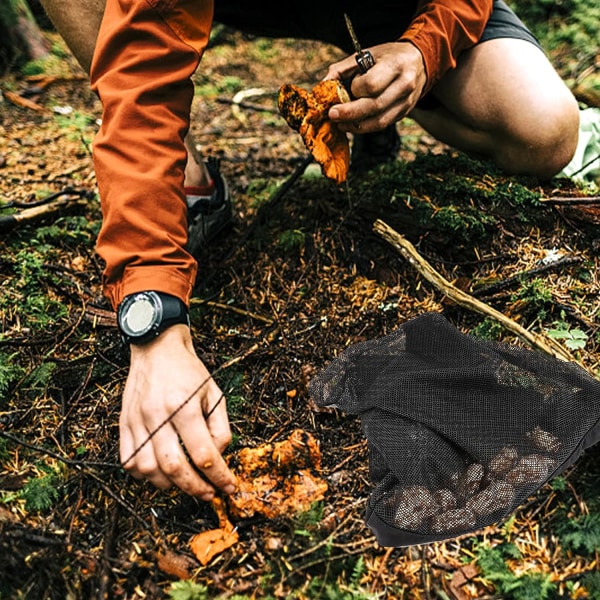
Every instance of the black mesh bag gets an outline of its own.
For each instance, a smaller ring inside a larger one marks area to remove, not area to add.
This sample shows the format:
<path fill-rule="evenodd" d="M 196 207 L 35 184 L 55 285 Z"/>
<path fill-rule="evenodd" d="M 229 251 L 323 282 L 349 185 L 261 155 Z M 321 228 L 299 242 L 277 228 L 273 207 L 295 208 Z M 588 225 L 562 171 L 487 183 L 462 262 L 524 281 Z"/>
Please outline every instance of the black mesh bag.
<path fill-rule="evenodd" d="M 350 346 L 311 381 L 309 388 L 313 398 L 320 406 L 336 406 L 347 413 L 358 414 L 368 442 L 370 475 L 374 488 L 368 502 L 366 521 L 383 546 L 406 546 L 448 539 L 503 520 L 544 483 L 575 462 L 582 452 L 600 440 L 600 383 L 578 366 L 509 344 L 485 341 L 462 333 L 438 313 L 428 313 L 407 322 L 388 336 Z"/>

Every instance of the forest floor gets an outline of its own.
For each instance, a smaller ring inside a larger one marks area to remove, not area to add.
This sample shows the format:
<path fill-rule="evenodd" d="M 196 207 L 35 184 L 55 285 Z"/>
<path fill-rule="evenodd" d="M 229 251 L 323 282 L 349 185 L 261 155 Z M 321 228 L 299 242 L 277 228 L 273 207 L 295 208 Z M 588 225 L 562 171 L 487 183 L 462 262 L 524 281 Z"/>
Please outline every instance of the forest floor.
<path fill-rule="evenodd" d="M 600 451 L 594 447 L 568 471 L 545 485 L 503 523 L 455 540 L 410 548 L 382 548 L 363 521 L 370 490 L 367 443 L 357 417 L 317 407 L 306 388 L 309 380 L 349 345 L 387 335 L 407 320 L 429 311 L 440 312 L 461 331 L 521 345 L 494 321 L 445 299 L 371 229 L 378 217 L 404 234 L 442 275 L 470 294 L 508 280 L 479 298 L 531 331 L 555 336 L 589 372 L 600 370 L 600 212 L 597 204 L 557 204 L 556 197 L 579 198 L 589 193 L 565 179 L 545 183 L 506 175 L 438 144 L 409 119 L 399 125 L 403 143 L 398 162 L 352 177 L 342 188 L 323 178 L 313 164 L 304 169 L 306 152 L 298 135 L 288 128 L 276 111 L 277 90 L 286 81 L 310 87 L 339 55 L 335 49 L 315 43 L 248 38 L 224 29 L 215 39 L 197 76 L 192 129 L 204 154 L 219 157 L 235 203 L 234 227 L 204 252 L 190 316 L 196 348 L 227 396 L 233 441 L 226 454 L 284 440 L 297 428 L 315 436 L 322 454 L 319 475 L 328 485 L 324 498 L 298 514 L 233 520 L 240 539 L 203 566 L 189 547 L 193 535 L 218 526 L 213 507 L 175 491 L 160 491 L 127 475 L 118 465 L 118 414 L 129 358 L 117 335 L 114 316 L 101 292 L 102 262 L 93 250 L 101 219 L 90 148 L 101 114 L 99 103 L 70 57 L 55 39 L 55 59 L 43 65 L 43 73 L 13 74 L 0 80 L 0 172 L 1 216 L 15 214 L 56 192 L 76 200 L 60 212 L 32 221 L 22 221 L 0 238 L 0 598 L 52 599 L 131 598 L 320 598 L 335 599 L 600 598 Z"/>

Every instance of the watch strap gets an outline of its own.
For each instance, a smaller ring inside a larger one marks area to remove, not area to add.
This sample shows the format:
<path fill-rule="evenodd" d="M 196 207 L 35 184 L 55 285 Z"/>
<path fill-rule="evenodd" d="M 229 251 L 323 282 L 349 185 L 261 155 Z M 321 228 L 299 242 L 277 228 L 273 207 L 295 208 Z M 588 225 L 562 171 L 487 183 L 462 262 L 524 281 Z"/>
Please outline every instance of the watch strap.
<path fill-rule="evenodd" d="M 177 297 L 161 292 L 157 292 L 157 294 L 161 300 L 163 308 L 163 312 L 160 327 L 160 331 L 161 331 L 175 324 L 185 324 L 190 326 L 189 313 L 188 309 L 184 302 Z"/>
<path fill-rule="evenodd" d="M 190 327 L 189 312 L 187 306 L 182 300 L 175 296 L 163 292 L 149 291 L 145 291 L 132 294 L 123 299 L 118 311 L 118 322 L 122 339 L 125 344 L 132 344 L 139 345 L 147 343 L 156 337 L 162 332 L 168 328 L 176 324 L 184 324 Z M 160 301 L 161 315 L 149 330 L 138 336 L 126 332 L 121 325 L 121 312 L 124 306 L 135 300 L 136 295 L 145 296 L 151 295 Z"/>

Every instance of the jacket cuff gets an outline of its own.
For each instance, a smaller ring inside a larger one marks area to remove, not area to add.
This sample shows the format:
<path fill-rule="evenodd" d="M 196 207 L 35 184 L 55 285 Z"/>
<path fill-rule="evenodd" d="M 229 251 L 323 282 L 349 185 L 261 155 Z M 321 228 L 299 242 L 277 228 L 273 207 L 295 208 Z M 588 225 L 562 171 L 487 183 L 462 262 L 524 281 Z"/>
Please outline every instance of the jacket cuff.
<path fill-rule="evenodd" d="M 423 91 L 423 95 L 430 91 L 441 78 L 450 70 L 456 67 L 458 56 L 465 50 L 474 46 L 481 37 L 492 11 L 492 0 L 473 1 L 433 0 L 423 3 L 420 10 L 408 28 L 399 40 L 412 43 L 422 54 L 426 70 L 427 82 Z"/>
<path fill-rule="evenodd" d="M 192 289 L 190 278 L 181 274 L 179 270 L 167 267 L 153 266 L 137 267 L 127 269 L 120 280 L 112 284 L 106 284 L 104 290 L 114 309 L 117 309 L 123 298 L 131 294 L 146 291 L 155 291 L 170 294 L 180 299 L 189 306 Z"/>

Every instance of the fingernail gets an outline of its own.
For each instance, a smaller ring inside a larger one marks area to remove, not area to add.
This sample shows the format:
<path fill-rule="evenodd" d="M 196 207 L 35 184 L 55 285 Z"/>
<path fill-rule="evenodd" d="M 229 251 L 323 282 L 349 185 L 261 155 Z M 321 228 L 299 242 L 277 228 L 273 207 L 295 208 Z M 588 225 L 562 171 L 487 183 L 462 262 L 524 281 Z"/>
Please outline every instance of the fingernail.
<path fill-rule="evenodd" d="M 333 120 L 339 118 L 339 111 L 335 108 L 331 108 L 329 111 L 329 118 Z"/>
<path fill-rule="evenodd" d="M 225 487 L 223 491 L 227 494 L 232 494 L 235 492 L 236 488 L 234 485 L 230 484 Z"/>
<path fill-rule="evenodd" d="M 212 501 L 214 497 L 214 493 L 210 492 L 203 494 L 201 497 L 202 500 L 207 502 Z"/>

